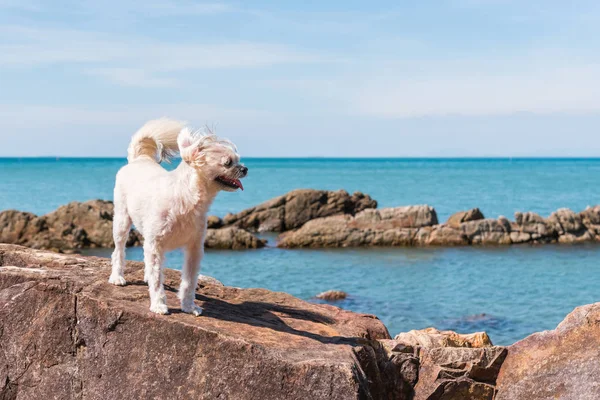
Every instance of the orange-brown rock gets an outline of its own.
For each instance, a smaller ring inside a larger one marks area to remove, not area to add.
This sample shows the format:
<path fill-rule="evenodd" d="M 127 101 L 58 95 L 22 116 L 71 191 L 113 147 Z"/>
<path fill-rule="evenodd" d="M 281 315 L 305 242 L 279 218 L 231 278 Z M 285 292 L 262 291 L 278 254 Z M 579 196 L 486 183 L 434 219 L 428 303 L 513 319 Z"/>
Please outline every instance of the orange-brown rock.
<path fill-rule="evenodd" d="M 425 348 L 448 347 L 456 347 L 479 348 L 493 346 L 492 342 L 486 332 L 479 332 L 468 334 L 459 334 L 453 331 L 440 331 L 434 328 L 427 328 L 422 330 L 414 330 L 407 332 L 398 334 L 395 338 L 396 341 L 410 346 L 419 346 Z"/>
<path fill-rule="evenodd" d="M 73 202 L 61 207 L 50 213 L 40 217 L 30 213 L 9 210 L 0 212 L 0 243 L 16 244 L 39 249 L 46 249 L 61 252 L 68 252 L 85 248 L 109 248 L 114 246 L 112 235 L 112 222 L 114 206 L 111 201 L 93 200 L 84 203 Z M 212 229 L 208 230 L 205 244 L 207 248 L 221 249 L 247 249 L 260 248 L 266 245 L 265 241 L 240 228 L 233 227 L 216 231 Z M 126 246 L 137 246 L 143 244 L 143 238 L 137 231 L 132 230 Z M 217 217 L 211 216 L 207 219 L 209 228 L 219 228 L 223 222 Z"/>
<path fill-rule="evenodd" d="M 339 290 L 328 290 L 317 295 L 316 298 L 323 300 L 330 301 L 337 301 L 342 300 L 347 298 L 347 293 Z"/>
<path fill-rule="evenodd" d="M 446 224 L 450 226 L 458 227 L 461 223 L 472 221 L 481 220 L 485 218 L 483 214 L 478 207 L 467 211 L 461 211 L 454 214 L 450 216 Z"/>
<path fill-rule="evenodd" d="M 377 202 L 367 195 L 359 192 L 349 195 L 345 190 L 333 191 L 306 189 L 298 189 L 258 205 L 235 214 L 228 214 L 223 220 L 224 226 L 234 226 L 256 232 L 264 232 L 268 231 L 281 232 L 299 228 L 308 221 L 318 218 L 336 215 L 353 215 L 365 209 L 377 207 Z"/>
<path fill-rule="evenodd" d="M 555 330 L 536 333 L 508 347 L 508 355 L 500 371 L 497 382 L 498 392 L 495 400 L 512 400 L 516 399 L 539 400 L 553 399 L 572 400 L 591 400 L 600 399 L 600 303 L 575 308 Z"/>
<path fill-rule="evenodd" d="M 390 339 L 386 328 L 373 316 L 352 313 L 332 306 L 307 303 L 289 295 L 261 289 L 239 289 L 203 283 L 196 295 L 197 303 L 205 309 L 201 317 L 180 313 L 176 294 L 180 274 L 173 270 L 165 270 L 167 299 L 171 315 L 158 315 L 150 313 L 147 288 L 142 282 L 143 268 L 141 263 L 128 262 L 125 274 L 129 284 L 122 288 L 106 283 L 110 272 L 110 260 L 52 253 L 11 245 L 0 246 L 0 397 L 4 399 L 100 399 L 145 398 L 164 399 L 181 398 L 216 399 L 389 399 L 391 393 L 403 393 L 391 375 L 396 370 L 377 339 Z"/>

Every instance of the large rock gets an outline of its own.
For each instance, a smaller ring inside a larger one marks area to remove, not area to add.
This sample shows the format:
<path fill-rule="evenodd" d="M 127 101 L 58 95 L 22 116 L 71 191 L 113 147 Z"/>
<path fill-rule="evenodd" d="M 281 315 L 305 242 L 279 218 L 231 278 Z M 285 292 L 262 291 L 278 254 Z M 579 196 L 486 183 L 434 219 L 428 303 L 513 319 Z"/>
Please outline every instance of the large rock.
<path fill-rule="evenodd" d="M 114 207 L 112 202 L 99 200 L 93 200 L 84 203 L 73 202 L 61 207 L 50 213 L 40 217 L 27 213 L 11 210 L 0 212 L 0 242 L 18 244 L 40 249 L 48 249 L 59 251 L 95 247 L 113 247 L 112 232 L 112 220 Z M 128 240 L 128 246 L 139 245 L 142 237 L 136 231 L 132 231 Z"/>
<path fill-rule="evenodd" d="M 401 393 L 397 380 L 389 378 L 389 371 L 395 371 L 377 340 L 390 338 L 386 328 L 373 316 L 352 313 L 331 306 L 311 304 L 286 294 L 260 289 L 238 289 L 205 283 L 197 292 L 197 303 L 205 309 L 201 317 L 180 313 L 176 293 L 180 273 L 172 270 L 165 270 L 167 301 L 172 314 L 160 315 L 150 313 L 147 286 L 142 282 L 143 268 L 141 263 L 128 262 L 125 274 L 130 284 L 119 288 L 107 283 L 110 270 L 110 260 L 57 254 L 10 245 L 0 245 L 0 399 L 46 398 L 51 399 L 193 398 L 204 399 L 388 399 L 390 393 Z"/>
<path fill-rule="evenodd" d="M 516 399 L 539 400 L 553 399 L 572 400 L 595 400 L 600 398 L 600 303 L 577 307 L 555 330 L 536 333 L 510 346 L 507 357 L 501 369 L 497 382 L 498 392 L 495 400 L 512 400 Z"/>
<path fill-rule="evenodd" d="M 112 235 L 112 223 L 114 207 L 111 201 L 93 200 L 84 203 L 76 202 L 69 203 L 46 215 L 39 217 L 34 214 L 12 210 L 0 212 L 0 243 L 16 244 L 39 249 L 47 249 L 60 252 L 66 252 L 86 248 L 109 248 L 114 246 Z M 230 228 L 217 231 L 209 229 L 207 233 L 206 247 L 220 249 L 243 249 L 264 247 L 266 242 L 239 228 Z M 126 246 L 139 246 L 144 242 L 140 233 L 132 229 Z M 210 216 L 207 221 L 210 228 L 220 227 L 222 223 L 218 217 Z"/>
<path fill-rule="evenodd" d="M 562 243 L 571 243 L 586 242 L 592 240 L 593 237 L 591 233 L 583 223 L 581 215 L 577 214 L 571 210 L 563 208 L 555 212 L 548 218 L 548 222 L 554 225 L 554 229 L 558 232 L 559 237 L 558 240 Z"/>
<path fill-rule="evenodd" d="M 421 349 L 419 376 L 418 382 L 415 387 L 415 395 L 414 400 L 493 400 L 495 391 L 496 378 L 507 353 L 506 348 L 502 347 L 468 348 L 439 347 L 431 349 Z"/>
<path fill-rule="evenodd" d="M 379 210 L 373 209 L 364 210 L 354 216 L 342 215 L 318 219 L 310 221 L 297 230 L 280 235 L 278 247 L 347 247 L 370 246 L 412 246 L 419 228 L 432 226 L 438 223 L 436 211 L 431 207 L 424 205 L 406 207 L 388 208 Z"/>
<path fill-rule="evenodd" d="M 228 214 L 223 220 L 224 226 L 234 226 L 249 230 L 262 232 L 267 231 L 282 232 L 298 228 L 309 221 L 318 218 L 344 214 L 353 215 L 365 209 L 377 207 L 377 202 L 367 195 L 359 192 L 354 193 L 351 197 L 345 190 L 331 191 L 304 189 L 298 189 L 236 214 Z"/>
<path fill-rule="evenodd" d="M 439 331 L 433 328 L 423 330 L 401 333 L 393 340 L 381 340 L 391 362 L 399 367 L 396 372 L 397 378 L 410 385 L 410 391 L 404 391 L 416 400 L 493 400 L 497 375 L 506 355 L 506 348 L 493 346 L 488 336 L 483 332 L 462 335 L 452 331 Z"/>

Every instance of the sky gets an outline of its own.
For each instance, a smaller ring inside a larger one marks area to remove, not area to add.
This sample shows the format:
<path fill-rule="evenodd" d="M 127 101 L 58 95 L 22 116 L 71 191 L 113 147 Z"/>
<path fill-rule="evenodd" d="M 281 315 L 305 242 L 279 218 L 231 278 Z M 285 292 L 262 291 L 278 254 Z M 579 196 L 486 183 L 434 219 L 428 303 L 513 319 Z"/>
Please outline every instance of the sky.
<path fill-rule="evenodd" d="M 194 127 L 209 126 L 236 143 L 243 157 L 544 157 L 600 157 L 600 1 L 560 0 L 276 1 L 212 2 L 163 0 L 72 0 L 66 1 L 0 0 L 0 156 L 125 156 L 129 137 L 147 120 L 164 116 L 186 120 Z"/>

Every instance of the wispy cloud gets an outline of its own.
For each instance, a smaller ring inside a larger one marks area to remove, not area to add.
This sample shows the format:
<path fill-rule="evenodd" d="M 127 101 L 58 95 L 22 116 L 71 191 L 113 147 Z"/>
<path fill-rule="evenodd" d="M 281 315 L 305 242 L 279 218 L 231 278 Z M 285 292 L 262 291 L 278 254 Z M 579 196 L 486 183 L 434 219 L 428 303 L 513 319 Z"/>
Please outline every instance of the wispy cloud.
<path fill-rule="evenodd" d="M 62 29 L 43 29 L 15 26 L 0 26 L 0 68 L 18 68 L 62 64 L 77 64 L 83 73 L 99 76 L 124 85 L 133 86 L 164 87 L 174 85 L 177 80 L 174 76 L 158 76 L 162 74 L 206 69 L 229 68 L 258 68 L 276 65 L 336 62 L 334 57 L 314 52 L 301 50 L 278 44 L 249 42 L 193 43 L 177 43 L 160 41 L 141 37 L 119 37 L 104 33 Z"/>

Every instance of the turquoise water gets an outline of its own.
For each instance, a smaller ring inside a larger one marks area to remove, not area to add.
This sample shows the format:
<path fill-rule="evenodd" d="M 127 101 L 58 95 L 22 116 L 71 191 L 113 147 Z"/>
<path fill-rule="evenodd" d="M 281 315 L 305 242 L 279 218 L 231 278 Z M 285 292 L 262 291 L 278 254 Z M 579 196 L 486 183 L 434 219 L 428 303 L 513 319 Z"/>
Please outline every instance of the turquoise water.
<path fill-rule="evenodd" d="M 281 250 L 274 248 L 250 251 L 208 251 L 203 264 L 203 273 L 216 277 L 228 285 L 243 287 L 260 287 L 287 292 L 307 300 L 323 290 L 339 289 L 349 292 L 350 298 L 337 304 L 343 308 L 379 315 L 392 333 L 431 326 L 463 332 L 486 329 L 496 344 L 509 344 L 539 330 L 552 329 L 577 305 L 600 301 L 597 289 L 600 279 L 600 245 L 493 248 L 421 249 L 297 250 Z M 306 188 L 360 190 L 373 196 L 382 207 L 426 203 L 435 206 L 442 222 L 454 211 L 477 206 L 489 217 L 504 215 L 512 218 L 513 212 L 530 210 L 546 215 L 560 207 L 569 207 L 577 211 L 600 202 L 600 188 L 596 181 L 600 173 L 600 160 L 407 160 L 251 159 L 245 161 L 250 170 L 244 184 L 246 192 L 220 194 L 211 211 L 218 215 L 238 211 L 296 188 Z M 97 198 L 111 199 L 114 174 L 126 161 L 118 159 L 0 160 L 0 209 L 14 208 L 42 214 L 70 201 Z M 182 257 L 180 252 L 172 252 L 167 259 L 168 267 L 178 268 Z M 128 259 L 142 259 L 141 249 L 129 249 Z M 95 255 L 109 255 L 109 250 L 95 250 Z"/>

